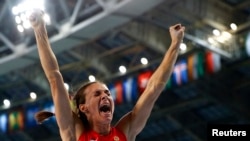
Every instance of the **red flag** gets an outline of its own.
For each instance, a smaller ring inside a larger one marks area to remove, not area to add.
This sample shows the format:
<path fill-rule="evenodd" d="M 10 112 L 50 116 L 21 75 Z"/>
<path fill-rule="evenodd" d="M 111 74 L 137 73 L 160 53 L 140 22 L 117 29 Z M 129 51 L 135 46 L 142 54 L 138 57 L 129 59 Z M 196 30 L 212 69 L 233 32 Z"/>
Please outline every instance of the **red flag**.
<path fill-rule="evenodd" d="M 152 71 L 148 71 L 144 72 L 138 75 L 138 83 L 139 93 L 142 94 L 146 87 L 149 79 L 153 73 Z"/>
<path fill-rule="evenodd" d="M 206 52 L 206 69 L 207 73 L 211 74 L 218 71 L 219 69 L 220 71 L 221 66 L 220 59 L 220 55 L 212 52 Z"/>
<path fill-rule="evenodd" d="M 211 52 L 207 52 L 206 55 L 206 69 L 207 73 L 212 74 L 213 72 L 213 68 L 214 70 L 213 66 L 214 68 L 213 61 L 213 57 Z"/>
<path fill-rule="evenodd" d="M 119 81 L 115 83 L 115 87 L 116 97 L 115 103 L 118 104 L 122 104 L 123 100 L 123 88 L 122 83 L 123 82 Z"/>

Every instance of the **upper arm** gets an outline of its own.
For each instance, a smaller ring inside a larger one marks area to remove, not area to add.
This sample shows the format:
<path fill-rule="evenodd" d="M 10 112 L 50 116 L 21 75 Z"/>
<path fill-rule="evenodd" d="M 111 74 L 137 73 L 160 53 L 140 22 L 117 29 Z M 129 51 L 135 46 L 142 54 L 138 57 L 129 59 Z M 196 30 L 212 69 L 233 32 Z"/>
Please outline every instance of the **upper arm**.
<path fill-rule="evenodd" d="M 155 93 L 157 93 L 157 90 L 153 90 L 155 89 L 151 87 L 148 87 L 143 93 L 138 100 L 136 104 L 131 112 L 130 130 L 130 132 L 134 133 L 139 134 L 143 128 L 144 128 L 147 121 L 150 115 L 157 97 L 155 97 Z"/>
<path fill-rule="evenodd" d="M 134 138 L 141 132 L 145 125 L 149 117 L 155 102 L 157 98 L 156 93 L 160 93 L 160 91 L 155 88 L 157 87 L 151 86 L 147 86 L 147 87 L 143 93 L 138 100 L 132 111 L 123 116 L 120 121 L 118 121 L 117 125 L 124 133 L 127 137 L 129 139 Z"/>

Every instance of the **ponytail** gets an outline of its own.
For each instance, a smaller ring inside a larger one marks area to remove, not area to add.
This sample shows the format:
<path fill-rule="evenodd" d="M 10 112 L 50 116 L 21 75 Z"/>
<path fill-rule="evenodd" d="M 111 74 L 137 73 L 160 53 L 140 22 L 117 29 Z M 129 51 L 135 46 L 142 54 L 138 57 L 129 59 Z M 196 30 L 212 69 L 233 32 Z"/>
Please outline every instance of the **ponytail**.
<path fill-rule="evenodd" d="M 38 121 L 36 122 L 40 124 L 51 117 L 55 115 L 54 113 L 47 111 L 40 111 L 36 113 L 34 117 L 35 117 L 35 120 Z"/>
<path fill-rule="evenodd" d="M 82 122 L 85 129 L 90 129 L 90 125 L 86 116 L 85 113 L 81 112 L 79 109 L 79 105 L 85 103 L 85 94 L 84 92 L 87 87 L 94 83 L 103 83 L 99 81 L 95 81 L 93 82 L 88 82 L 84 84 L 79 88 L 74 96 L 72 95 L 69 97 L 70 101 L 70 105 L 72 112 L 78 116 Z M 55 116 L 55 114 L 51 112 L 47 111 L 40 111 L 35 114 L 35 120 L 40 124 L 49 118 L 53 116 Z"/>

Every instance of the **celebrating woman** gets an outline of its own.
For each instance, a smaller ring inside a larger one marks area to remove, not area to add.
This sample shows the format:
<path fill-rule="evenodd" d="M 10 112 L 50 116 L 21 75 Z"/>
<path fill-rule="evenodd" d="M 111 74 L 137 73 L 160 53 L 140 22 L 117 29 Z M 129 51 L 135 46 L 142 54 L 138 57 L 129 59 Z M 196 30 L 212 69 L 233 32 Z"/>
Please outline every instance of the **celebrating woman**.
<path fill-rule="evenodd" d="M 115 107 L 112 97 L 108 88 L 104 83 L 98 81 L 86 83 L 78 89 L 73 99 L 76 105 L 76 110 L 72 110 L 68 93 L 64 86 L 64 81 L 62 75 L 59 70 L 58 62 L 52 50 L 49 42 L 45 24 L 43 18 L 43 12 L 39 10 L 35 10 L 30 17 L 30 21 L 34 30 L 41 64 L 50 85 L 53 100 L 55 108 L 55 114 L 61 137 L 63 141 L 135 141 L 136 137 L 143 129 L 150 115 L 155 102 L 162 92 L 172 72 L 174 64 L 176 61 L 178 56 L 180 43 L 183 41 L 185 27 L 180 24 L 173 25 L 169 29 L 171 40 L 171 44 L 162 61 L 149 80 L 145 89 L 136 103 L 133 109 L 122 117 L 115 125 L 111 125 L 112 120 Z"/>

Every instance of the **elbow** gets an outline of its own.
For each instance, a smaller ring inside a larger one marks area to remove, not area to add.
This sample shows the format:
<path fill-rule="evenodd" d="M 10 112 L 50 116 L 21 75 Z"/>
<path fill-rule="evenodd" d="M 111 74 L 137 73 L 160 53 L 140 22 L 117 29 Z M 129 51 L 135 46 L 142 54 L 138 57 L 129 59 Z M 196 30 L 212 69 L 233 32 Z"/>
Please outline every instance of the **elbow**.
<path fill-rule="evenodd" d="M 161 93 L 163 90 L 166 84 L 166 82 L 164 81 L 160 81 L 154 82 L 156 81 L 152 81 L 147 84 L 147 88 L 149 93 Z"/>
<path fill-rule="evenodd" d="M 58 80 L 61 80 L 62 78 L 62 76 L 60 72 L 58 71 L 60 70 L 53 70 L 55 71 L 51 71 L 46 74 L 46 76 L 50 84 L 52 84 Z"/>

